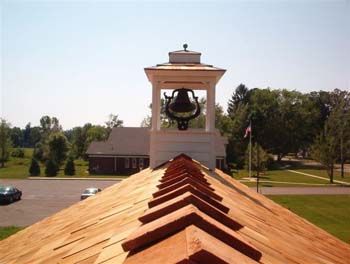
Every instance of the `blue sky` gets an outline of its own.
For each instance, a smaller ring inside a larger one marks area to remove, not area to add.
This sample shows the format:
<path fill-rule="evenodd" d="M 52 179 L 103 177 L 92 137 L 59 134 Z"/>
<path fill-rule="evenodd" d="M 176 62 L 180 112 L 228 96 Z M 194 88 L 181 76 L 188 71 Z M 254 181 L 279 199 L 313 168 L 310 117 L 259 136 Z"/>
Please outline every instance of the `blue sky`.
<path fill-rule="evenodd" d="M 188 43 L 189 49 L 202 52 L 202 61 L 228 70 L 217 87 L 217 102 L 226 109 L 227 102 L 235 88 L 242 82 L 251 88 L 283 88 L 305 92 L 317 90 L 350 89 L 350 1 L 269 1 L 247 2 L 240 1 L 198 2 L 167 2 L 73 1 L 2 1 L 1 2 L 1 65 L 0 116 L 7 119 L 13 126 L 23 127 L 29 122 L 37 126 L 42 115 L 58 116 L 64 130 L 87 123 L 103 124 L 110 113 L 118 114 L 126 126 L 139 126 L 143 118 L 150 112 L 148 106 L 151 101 L 151 87 L 142 68 L 168 61 L 168 51 L 181 49 L 183 43 Z"/>

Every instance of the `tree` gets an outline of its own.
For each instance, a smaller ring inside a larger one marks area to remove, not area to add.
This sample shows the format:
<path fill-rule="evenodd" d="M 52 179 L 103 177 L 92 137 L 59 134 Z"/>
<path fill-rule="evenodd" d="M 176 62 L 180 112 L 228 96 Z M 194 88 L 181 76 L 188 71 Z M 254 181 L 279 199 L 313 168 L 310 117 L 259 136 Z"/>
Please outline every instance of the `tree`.
<path fill-rule="evenodd" d="M 60 124 L 59 125 L 59 120 L 55 117 L 43 116 L 40 120 L 40 128 L 41 142 L 42 142 L 44 146 L 47 142 L 46 142 L 49 138 L 51 134 L 59 132 L 63 131 L 62 130 L 62 128 Z"/>
<path fill-rule="evenodd" d="M 51 132 L 57 132 L 62 131 L 62 128 L 60 124 L 59 125 L 59 120 L 55 117 L 43 116 L 40 120 L 40 124 L 42 133 L 44 134 L 48 134 Z"/>
<path fill-rule="evenodd" d="M 45 175 L 51 177 L 56 176 L 58 171 L 59 170 L 57 165 L 52 159 L 48 159 L 46 163 L 45 171 Z"/>
<path fill-rule="evenodd" d="M 348 149 L 350 144 L 350 126 L 349 122 L 350 114 L 350 92 L 344 91 L 338 90 L 340 89 L 336 89 L 330 94 L 332 105 L 332 112 L 330 116 L 333 114 L 337 120 L 337 124 L 339 143 L 339 158 L 341 165 L 341 177 L 344 177 L 344 165 L 347 153 L 346 149 Z"/>
<path fill-rule="evenodd" d="M 108 128 L 113 129 L 111 128 L 118 127 L 123 127 L 123 120 L 120 120 L 118 117 L 118 115 L 110 114 L 108 118 L 108 121 L 106 122 L 105 123 L 107 127 Z"/>
<path fill-rule="evenodd" d="M 41 141 L 41 136 L 40 127 L 35 126 L 37 127 L 32 127 L 30 130 L 30 132 L 28 144 L 27 146 L 34 147 L 35 147 L 36 144 Z"/>
<path fill-rule="evenodd" d="M 89 127 L 86 132 L 86 140 L 87 146 L 93 141 L 103 141 L 108 139 L 109 132 L 108 131 L 105 127 L 99 125 L 96 125 Z"/>
<path fill-rule="evenodd" d="M 13 127 L 10 132 L 11 139 L 13 146 L 13 147 L 17 148 L 18 147 L 23 147 L 23 134 L 22 130 L 18 127 Z"/>
<path fill-rule="evenodd" d="M 35 146 L 35 147 L 33 151 L 33 158 L 37 160 L 42 161 L 44 160 L 44 149 L 41 143 L 39 141 Z"/>
<path fill-rule="evenodd" d="M 326 122 L 324 127 L 324 131 L 317 137 L 311 149 L 311 154 L 312 158 L 321 163 L 326 169 L 328 175 L 330 179 L 330 183 L 333 183 L 334 173 L 334 165 L 339 155 L 339 129 L 341 122 L 339 115 L 340 112 L 336 107 L 330 114 Z"/>
<path fill-rule="evenodd" d="M 161 127 L 164 128 L 168 128 L 173 127 L 173 128 L 177 127 L 176 122 L 167 117 L 166 113 L 165 112 L 165 101 L 163 97 L 160 102 L 160 119 Z M 147 115 L 142 121 L 140 126 L 143 127 L 151 127 L 152 123 L 152 117 L 149 115 Z M 148 108 L 152 111 L 152 103 L 151 103 Z"/>
<path fill-rule="evenodd" d="M 110 114 L 108 118 L 108 120 L 109 121 L 105 122 L 107 129 L 106 129 L 108 134 L 107 137 L 108 137 L 114 127 L 123 127 L 123 121 L 119 119 L 118 120 L 118 115 Z"/>
<path fill-rule="evenodd" d="M 0 118 L 0 161 L 2 169 L 5 165 L 6 160 L 7 161 L 9 157 L 11 152 L 12 144 L 10 136 L 10 124 L 6 122 L 6 120 Z"/>
<path fill-rule="evenodd" d="M 253 145 L 252 146 L 252 152 L 251 169 L 256 171 L 265 172 L 268 168 L 270 164 L 269 165 L 270 158 L 268 154 L 260 145 L 256 144 L 255 144 Z M 246 170 L 249 170 L 249 162 L 250 156 L 249 149 L 250 145 L 248 144 L 245 154 L 245 166 L 244 166 Z M 259 151 L 259 153 L 256 152 Z"/>
<path fill-rule="evenodd" d="M 31 123 L 28 123 L 25 127 L 25 129 L 23 131 L 23 147 L 29 147 L 31 146 L 30 141 L 31 125 Z"/>
<path fill-rule="evenodd" d="M 64 174 L 67 175 L 75 175 L 75 166 L 73 157 L 70 156 L 67 161 L 66 164 L 64 171 Z"/>
<path fill-rule="evenodd" d="M 12 151 L 11 156 L 13 157 L 20 158 L 24 158 L 25 154 L 24 155 L 24 150 L 20 148 L 16 148 Z"/>
<path fill-rule="evenodd" d="M 244 84 L 240 84 L 235 90 L 236 91 L 232 94 L 231 98 L 228 103 L 228 109 L 227 111 L 230 117 L 232 118 L 237 108 L 240 103 L 245 104 L 246 104 L 249 102 L 250 98 L 251 90 L 248 89 Z"/>
<path fill-rule="evenodd" d="M 39 164 L 37 160 L 33 158 L 31 161 L 31 166 L 30 164 L 29 172 L 30 176 L 39 176 L 40 174 L 40 168 Z"/>
<path fill-rule="evenodd" d="M 48 141 L 48 156 L 47 154 L 48 159 L 53 161 L 58 165 L 56 166 L 60 166 L 66 158 L 69 147 L 68 144 L 66 137 L 60 132 L 58 132 L 51 135 Z"/>
<path fill-rule="evenodd" d="M 321 133 L 316 139 L 314 144 L 311 148 L 311 157 L 322 164 L 325 167 L 330 180 L 331 185 L 333 182 L 334 163 L 335 163 L 337 156 L 335 137 L 331 136 L 326 132 L 325 133 Z"/>
<path fill-rule="evenodd" d="M 233 121 L 232 120 L 228 115 L 224 114 L 224 111 L 222 107 L 218 104 L 216 104 L 215 107 L 215 127 L 220 130 L 221 135 L 228 136 L 232 135 L 231 134 L 232 129 L 233 125 Z"/>
<path fill-rule="evenodd" d="M 228 144 L 226 149 L 227 157 L 227 162 L 231 167 L 235 167 L 238 169 L 243 168 L 245 151 L 247 147 L 248 141 L 242 138 L 245 134 L 245 130 L 249 123 L 249 106 L 243 103 L 239 103 L 235 111 L 234 115 L 232 119 L 230 135 L 228 137 Z"/>

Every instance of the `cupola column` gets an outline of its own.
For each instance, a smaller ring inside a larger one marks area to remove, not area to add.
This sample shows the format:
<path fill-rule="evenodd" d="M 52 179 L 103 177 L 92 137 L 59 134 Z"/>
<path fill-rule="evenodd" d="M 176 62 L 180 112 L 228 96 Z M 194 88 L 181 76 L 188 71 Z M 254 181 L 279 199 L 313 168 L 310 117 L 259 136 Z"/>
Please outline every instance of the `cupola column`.
<path fill-rule="evenodd" d="M 215 132 L 215 87 L 215 82 L 209 82 L 208 85 L 208 87 L 206 91 L 207 93 L 206 112 L 206 132 Z"/>
<path fill-rule="evenodd" d="M 161 91 L 159 83 L 157 81 L 153 81 L 152 84 L 152 130 L 155 131 L 159 131 L 161 126 L 160 121 L 160 106 L 161 102 L 160 97 L 160 91 Z"/>

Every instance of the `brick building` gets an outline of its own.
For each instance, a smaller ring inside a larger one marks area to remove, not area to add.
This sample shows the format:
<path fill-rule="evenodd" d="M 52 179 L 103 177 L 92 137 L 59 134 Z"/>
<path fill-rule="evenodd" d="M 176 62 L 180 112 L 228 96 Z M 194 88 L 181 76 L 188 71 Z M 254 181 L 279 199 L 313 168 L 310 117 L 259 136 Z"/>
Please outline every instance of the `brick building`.
<path fill-rule="evenodd" d="M 137 172 L 144 168 L 149 167 L 150 137 L 149 128 L 136 127 L 113 128 L 107 141 L 98 142 L 94 141 L 90 144 L 86 153 L 88 156 L 90 173 L 101 174 L 132 174 Z M 222 138 L 217 130 L 216 137 L 215 151 L 216 153 L 216 167 L 222 170 L 225 166 L 225 159 L 226 155 L 225 148 L 227 141 L 223 136 Z"/>

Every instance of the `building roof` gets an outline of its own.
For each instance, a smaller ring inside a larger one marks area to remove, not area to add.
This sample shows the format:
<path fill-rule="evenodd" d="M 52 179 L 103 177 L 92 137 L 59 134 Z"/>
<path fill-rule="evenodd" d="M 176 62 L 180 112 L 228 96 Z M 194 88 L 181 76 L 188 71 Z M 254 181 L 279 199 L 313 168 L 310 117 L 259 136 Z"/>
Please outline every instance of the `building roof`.
<path fill-rule="evenodd" d="M 150 139 L 149 128 L 139 127 L 116 127 L 118 128 L 113 128 L 107 141 L 98 142 L 94 141 L 90 144 L 86 153 L 89 155 L 104 155 L 135 156 L 148 156 L 150 147 Z M 219 131 L 217 131 L 215 141 L 216 155 L 220 157 L 225 157 L 225 144 L 227 144 L 227 138 L 221 137 Z"/>
<path fill-rule="evenodd" d="M 121 155 L 119 156 L 128 155 L 149 155 L 150 141 L 149 128 L 139 127 L 116 127 L 118 128 L 113 128 L 111 132 L 107 141 L 101 142 L 93 142 L 90 144 L 86 153 L 89 155 Z"/>
<path fill-rule="evenodd" d="M 176 50 L 178 51 L 173 51 L 169 52 L 169 55 L 174 54 L 186 54 L 197 55 L 201 55 L 201 53 L 199 52 L 188 50 Z"/>
<path fill-rule="evenodd" d="M 350 256 L 350 246 L 291 212 L 236 181 L 219 170 L 209 171 L 185 155 L 180 155 L 173 160 L 154 170 L 146 169 L 117 184 L 110 187 L 95 195 L 35 224 L 0 242 L 0 263 L 7 263 L 129 263 L 288 263 L 348 263 Z"/>
<path fill-rule="evenodd" d="M 159 71 L 159 70 L 186 71 L 216 71 L 223 72 L 223 73 L 227 70 L 219 68 L 218 68 L 211 65 L 199 63 L 165 63 L 161 64 L 158 64 L 155 66 L 145 68 L 145 71 L 150 71 L 154 70 Z"/>

